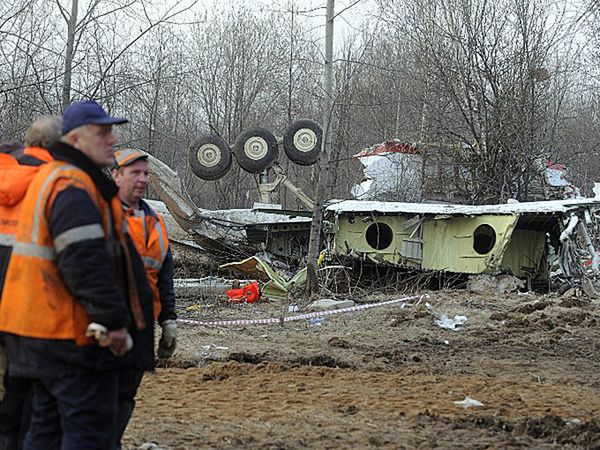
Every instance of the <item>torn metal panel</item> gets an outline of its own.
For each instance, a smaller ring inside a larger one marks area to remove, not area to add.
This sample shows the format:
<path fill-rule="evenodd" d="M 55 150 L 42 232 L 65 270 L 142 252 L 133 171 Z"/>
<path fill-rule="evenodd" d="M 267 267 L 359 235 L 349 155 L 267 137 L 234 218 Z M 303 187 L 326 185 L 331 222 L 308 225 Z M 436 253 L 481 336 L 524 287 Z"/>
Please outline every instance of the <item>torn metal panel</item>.
<path fill-rule="evenodd" d="M 308 230 L 312 219 L 283 211 L 279 214 L 247 209 L 213 210 L 205 210 L 198 208 L 183 189 L 178 174 L 160 160 L 148 155 L 150 185 L 166 206 L 177 224 L 193 238 L 195 242 L 205 248 L 229 254 L 242 254 L 265 250 L 279 256 L 292 257 L 298 254 L 293 244 L 304 245 L 308 242 Z"/>
<path fill-rule="evenodd" d="M 545 232 L 541 231 L 533 230 L 515 229 L 508 245 L 498 269 L 505 271 L 509 271 L 514 275 L 521 278 L 525 278 L 540 271 L 540 265 L 543 261 L 546 239 Z"/>
<path fill-rule="evenodd" d="M 351 194 L 359 200 L 387 200 L 420 201 L 422 197 L 421 187 L 423 183 L 421 170 L 423 162 L 420 154 L 397 152 L 361 154 L 356 156 L 364 166 L 364 178 L 362 182 L 352 187 Z"/>
<path fill-rule="evenodd" d="M 267 263 L 259 258 L 253 256 L 242 261 L 225 264 L 220 266 L 221 269 L 226 269 L 243 274 L 250 278 L 266 282 L 261 289 L 262 294 L 267 297 L 277 299 L 286 297 L 288 293 L 298 286 L 303 285 L 306 281 L 306 269 L 302 269 L 287 281 L 280 275 Z"/>

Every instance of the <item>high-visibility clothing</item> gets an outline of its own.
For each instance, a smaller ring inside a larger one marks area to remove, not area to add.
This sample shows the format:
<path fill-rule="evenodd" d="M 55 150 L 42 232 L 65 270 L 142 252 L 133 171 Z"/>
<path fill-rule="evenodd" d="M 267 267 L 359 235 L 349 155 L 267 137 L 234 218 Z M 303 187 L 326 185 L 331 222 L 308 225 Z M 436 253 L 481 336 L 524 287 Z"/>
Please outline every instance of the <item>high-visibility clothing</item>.
<path fill-rule="evenodd" d="M 31 147 L 26 147 L 21 150 L 18 150 L 12 154 L 17 160 L 20 164 L 25 165 L 38 166 L 53 160 L 52 156 L 48 150 L 42 147 L 30 146 Z"/>
<path fill-rule="evenodd" d="M 47 149 L 39 147 L 27 147 L 10 154 L 0 154 L 0 291 L 2 290 L 4 279 L 15 238 L 16 229 L 21 208 L 21 203 L 32 180 L 39 170 L 41 165 L 53 160 Z"/>
<path fill-rule="evenodd" d="M 33 179 L 21 206 L 18 228 L 0 305 L 0 330 L 9 333 L 21 336 L 45 339 L 74 340 L 77 345 L 92 344 L 94 340 L 85 336 L 86 328 L 91 321 L 82 305 L 70 292 L 61 275 L 56 262 L 57 255 L 70 244 L 91 239 L 105 238 L 107 251 L 113 258 L 119 258 L 124 245 L 123 214 L 120 202 L 116 196 L 111 199 L 110 204 L 104 200 L 99 190 L 88 174 L 79 168 L 61 161 L 53 161 L 42 167 Z M 46 216 L 58 193 L 70 187 L 85 190 L 96 206 L 103 222 L 72 228 L 53 239 Z"/>
<path fill-rule="evenodd" d="M 155 321 L 160 314 L 162 306 L 161 297 L 161 293 L 159 289 L 159 274 L 167 257 L 169 250 L 169 243 L 166 228 L 163 217 L 151 209 L 143 202 L 143 208 L 138 209 L 132 208 L 125 209 L 125 217 L 129 233 L 137 250 L 141 257 L 145 267 L 149 283 L 153 292 L 153 312 Z"/>

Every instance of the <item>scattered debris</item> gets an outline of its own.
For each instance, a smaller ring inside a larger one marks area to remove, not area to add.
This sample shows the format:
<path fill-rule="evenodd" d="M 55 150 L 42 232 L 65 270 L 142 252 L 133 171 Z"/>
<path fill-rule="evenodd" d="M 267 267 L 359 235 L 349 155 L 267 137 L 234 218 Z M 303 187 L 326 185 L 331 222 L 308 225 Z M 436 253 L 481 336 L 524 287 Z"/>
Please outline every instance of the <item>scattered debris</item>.
<path fill-rule="evenodd" d="M 578 419 L 579 418 L 575 418 L 573 419 L 566 419 L 565 422 L 568 425 L 580 425 L 583 423 L 582 420 Z"/>
<path fill-rule="evenodd" d="M 303 286 L 306 281 L 306 269 L 303 269 L 296 273 L 291 279 L 287 280 L 274 269 L 265 261 L 255 256 L 253 256 L 242 261 L 225 264 L 220 266 L 221 269 L 226 269 L 241 273 L 255 279 L 266 282 L 262 289 L 262 295 L 270 298 L 277 299 L 286 298 L 287 294 L 299 286 Z"/>
<path fill-rule="evenodd" d="M 583 291 L 588 297 L 593 298 L 597 297 L 597 292 L 595 288 L 590 279 L 585 279 L 582 284 L 582 289 Z"/>
<path fill-rule="evenodd" d="M 315 301 L 308 305 L 308 309 L 314 311 L 320 311 L 324 310 L 339 309 L 354 306 L 355 302 L 351 300 L 344 300 L 340 301 L 332 299 L 322 299 Z"/>
<path fill-rule="evenodd" d="M 215 305 L 211 304 L 195 304 L 185 307 L 185 310 L 189 312 L 194 311 L 201 311 L 205 309 L 211 308 Z"/>
<path fill-rule="evenodd" d="M 137 447 L 137 450 L 164 450 L 162 446 L 161 448 L 157 443 L 151 442 L 147 442 Z"/>
<path fill-rule="evenodd" d="M 460 330 L 466 321 L 468 320 L 466 316 L 459 315 L 455 315 L 454 318 L 450 318 L 445 314 L 435 321 L 435 322 L 439 327 L 451 330 L 456 331 Z"/>
<path fill-rule="evenodd" d="M 220 360 L 224 359 L 229 351 L 229 348 L 224 346 L 219 346 L 212 344 L 201 346 L 201 350 L 198 354 L 202 357 L 215 360 Z"/>
<path fill-rule="evenodd" d="M 323 317 L 319 317 L 317 318 L 310 318 L 308 322 L 310 326 L 320 326 L 324 324 L 325 320 L 325 318 Z"/>
<path fill-rule="evenodd" d="M 473 292 L 483 294 L 503 294 L 517 291 L 525 287 L 525 281 L 510 275 L 495 275 L 497 276 L 481 274 L 479 275 L 470 276 L 466 288 Z"/>
<path fill-rule="evenodd" d="M 190 278 L 174 279 L 174 287 L 179 297 L 180 296 L 196 297 L 206 295 L 220 295 L 225 294 L 227 290 L 231 289 L 233 280 L 219 277 L 210 276 L 202 278 Z M 240 280 L 240 283 L 249 283 L 256 280 Z"/>
<path fill-rule="evenodd" d="M 468 396 L 466 396 L 464 400 L 458 401 L 454 401 L 454 403 L 458 406 L 460 406 L 466 409 L 472 407 L 481 407 L 485 405 L 479 401 Z"/>
<path fill-rule="evenodd" d="M 253 303 L 257 302 L 260 298 L 260 292 L 258 282 L 252 282 L 241 287 L 229 289 L 226 293 L 228 298 L 228 301 L 232 303 Z"/>

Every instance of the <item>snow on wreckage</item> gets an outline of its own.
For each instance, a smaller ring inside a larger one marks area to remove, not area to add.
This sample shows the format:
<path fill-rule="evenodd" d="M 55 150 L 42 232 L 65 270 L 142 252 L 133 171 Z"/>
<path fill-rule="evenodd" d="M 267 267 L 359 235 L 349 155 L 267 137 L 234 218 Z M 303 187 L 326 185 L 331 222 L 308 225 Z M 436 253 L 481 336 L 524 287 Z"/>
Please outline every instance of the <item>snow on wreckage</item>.
<path fill-rule="evenodd" d="M 559 279 L 565 287 L 581 285 L 589 277 L 598 275 L 598 257 L 594 248 L 597 227 L 600 199 L 574 199 L 474 206 L 441 203 L 385 202 L 357 200 L 329 201 L 326 207 L 326 218 L 330 225 L 326 230 L 324 246 L 329 256 L 363 263 L 426 271 L 438 271 L 465 274 L 510 274 L 526 281 L 528 289 L 548 290 L 551 280 Z M 158 159 L 150 158 L 152 186 L 175 219 L 197 244 L 207 250 L 235 257 L 266 251 L 277 257 L 300 260 L 306 253 L 310 223 L 309 212 L 275 211 L 272 205 L 267 212 L 258 209 L 213 211 L 199 209 L 184 191 L 176 173 Z M 269 204 L 269 194 L 282 182 L 289 183 L 277 162 L 277 139 L 265 139 L 263 129 L 257 136 L 245 132 L 243 142 L 236 142 L 237 153 L 245 152 L 245 158 L 255 158 L 251 170 L 262 177 L 259 186 L 260 200 Z M 424 180 L 429 177 L 426 165 L 416 160 L 422 157 L 412 144 L 394 145 L 404 172 L 394 177 L 412 181 L 413 189 L 404 190 L 423 202 L 423 194 L 419 189 L 427 185 Z M 317 161 L 313 154 L 321 139 L 318 128 L 306 129 L 308 122 L 294 125 L 286 134 L 287 145 L 294 144 L 302 150 L 311 152 L 311 162 Z M 375 184 L 390 187 L 389 180 L 380 179 L 389 171 L 382 167 L 371 172 L 372 182 L 357 186 L 353 193 L 360 198 L 370 198 L 364 194 Z M 382 157 L 388 162 L 393 160 L 384 147 L 383 151 L 357 154 L 356 157 L 368 157 L 371 170 Z M 211 162 L 211 153 L 217 146 L 208 145 L 198 157 L 195 147 L 191 148 L 191 156 Z M 276 183 L 268 183 L 268 170 L 276 175 Z M 219 141 L 219 151 L 228 149 Z M 307 205 L 311 201 L 300 191 Z"/>
<path fill-rule="evenodd" d="M 563 200 L 474 206 L 460 205 L 351 201 L 332 202 L 327 208 L 328 215 L 334 224 L 330 239 L 331 253 L 342 257 L 359 258 L 377 263 L 413 269 L 474 274 L 488 274 L 507 273 L 526 280 L 529 288 L 548 289 L 551 263 L 556 262 L 566 283 L 573 283 L 574 279 L 584 277 L 587 273 L 584 262 L 590 260 L 589 269 L 594 275 L 598 275 L 598 257 L 592 245 L 587 225 L 596 225 L 596 214 L 600 209 L 600 198 Z"/>

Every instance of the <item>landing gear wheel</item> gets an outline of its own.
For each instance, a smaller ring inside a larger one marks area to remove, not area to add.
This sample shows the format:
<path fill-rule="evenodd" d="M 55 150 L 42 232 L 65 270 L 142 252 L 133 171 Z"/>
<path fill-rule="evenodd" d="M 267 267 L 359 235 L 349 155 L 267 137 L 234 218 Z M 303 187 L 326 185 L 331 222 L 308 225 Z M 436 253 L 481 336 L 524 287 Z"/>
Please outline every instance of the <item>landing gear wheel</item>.
<path fill-rule="evenodd" d="M 239 135 L 234 144 L 234 154 L 239 165 L 246 171 L 252 173 L 258 173 L 267 168 L 277 157 L 279 152 L 276 138 L 270 131 L 263 128 L 252 128 Z"/>
<path fill-rule="evenodd" d="M 226 174 L 231 166 L 232 160 L 231 149 L 225 140 L 219 136 L 214 134 L 207 134 L 202 136 L 191 145 L 189 151 L 189 160 L 192 172 L 201 179 L 212 181 L 220 178 Z"/>
<path fill-rule="evenodd" d="M 306 119 L 301 119 L 292 123 L 288 128 L 284 136 L 283 141 L 284 151 L 290 160 L 299 165 L 306 166 L 314 164 L 317 160 L 321 151 L 322 141 L 322 130 L 318 123 L 314 121 Z"/>

